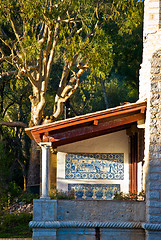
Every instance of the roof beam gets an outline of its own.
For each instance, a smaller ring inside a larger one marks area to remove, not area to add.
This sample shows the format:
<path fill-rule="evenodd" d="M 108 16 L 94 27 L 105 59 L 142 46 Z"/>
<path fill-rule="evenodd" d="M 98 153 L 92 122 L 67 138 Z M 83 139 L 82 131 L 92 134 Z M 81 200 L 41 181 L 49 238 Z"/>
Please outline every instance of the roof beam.
<path fill-rule="evenodd" d="M 139 120 L 144 119 L 144 115 L 143 113 L 139 113 L 131 116 L 125 116 L 121 118 L 119 118 L 104 122 L 99 122 L 99 124 L 97 125 L 93 125 L 81 127 L 76 127 L 78 128 L 68 130 L 61 132 L 60 132 L 50 135 L 50 132 L 48 136 L 43 136 L 43 141 L 50 141 L 53 143 L 53 147 L 55 147 L 66 144 L 82 140 L 86 139 L 105 134 L 116 131 L 116 129 L 123 129 L 128 126 L 127 125 L 131 123 L 136 122 Z"/>
<path fill-rule="evenodd" d="M 79 125 L 91 122 L 92 123 L 96 120 L 100 120 L 113 117 L 121 117 L 122 115 L 129 114 L 135 114 L 139 112 L 144 113 L 146 108 L 146 104 L 145 102 L 143 103 L 138 103 L 122 106 L 124 107 L 119 107 L 98 112 L 72 118 L 61 121 L 55 122 L 48 124 L 44 125 L 36 126 L 32 128 L 28 128 L 25 130 L 27 134 L 31 137 L 30 131 L 39 133 L 43 133 L 47 131 L 51 132 L 52 131 L 58 130 L 63 128 L 63 129 Z"/>

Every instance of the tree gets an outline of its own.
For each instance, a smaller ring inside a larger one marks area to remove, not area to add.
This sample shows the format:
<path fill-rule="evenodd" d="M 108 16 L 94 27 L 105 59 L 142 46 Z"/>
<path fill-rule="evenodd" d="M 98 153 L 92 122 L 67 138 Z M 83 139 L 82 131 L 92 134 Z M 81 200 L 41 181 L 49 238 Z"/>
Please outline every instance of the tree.
<path fill-rule="evenodd" d="M 142 43 L 143 21 L 143 1 L 135 1 L 133 8 L 131 5 L 129 9 L 123 9 L 126 11 L 127 15 L 120 16 L 118 19 L 112 18 L 104 25 L 104 29 L 108 38 L 112 42 L 113 54 L 113 65 L 108 75 L 103 79 L 99 79 L 95 76 L 87 76 L 88 80 L 86 79 L 80 83 L 80 85 L 75 94 L 71 97 L 70 101 L 71 107 L 71 112 L 73 115 L 77 114 L 84 114 L 90 112 L 101 110 L 107 108 L 107 104 L 110 107 L 115 107 L 125 102 L 135 102 L 138 98 L 138 94 L 139 72 L 140 66 L 142 59 Z M 127 14 L 131 8 L 132 12 L 131 14 Z M 79 106 L 77 106 L 77 101 L 79 101 Z"/>
<path fill-rule="evenodd" d="M 35 1 L 11 1 L 0 1 L 1 19 L 1 42 L 4 47 L 1 50 L 1 63 L 7 62 L 11 69 L 6 71 L 2 69 L 1 78 L 12 74 L 17 75 L 18 78 L 27 77 L 32 85 L 33 93 L 30 97 L 31 105 L 31 115 L 30 126 L 32 126 L 40 124 L 46 102 L 46 93 L 48 86 L 51 71 L 53 63 L 56 57 L 60 57 L 59 54 L 62 53 L 62 59 L 64 64 L 57 93 L 55 99 L 54 107 L 52 116 L 57 119 L 62 112 L 63 103 L 70 97 L 78 86 L 80 77 L 90 66 L 92 71 L 94 67 L 101 58 L 102 64 L 99 65 L 98 70 L 99 74 L 104 74 L 110 70 L 111 64 L 109 60 L 111 57 L 111 45 L 108 41 L 103 30 L 98 28 L 111 16 L 112 10 L 112 3 L 106 3 L 103 1 L 72 1 L 68 0 L 62 1 L 47 1 L 43 0 Z M 104 47 L 101 39 L 104 39 Z M 70 79 L 67 77 L 71 75 Z"/>
<path fill-rule="evenodd" d="M 143 13 L 144 5 L 143 1 L 138 1 L 134 4 L 138 7 L 133 9 L 132 17 L 128 19 L 124 19 L 123 26 L 121 27 L 114 22 L 110 22 L 111 27 L 108 28 L 108 32 L 110 28 L 112 40 L 114 44 L 113 48 L 114 50 L 114 62 L 113 67 L 111 71 L 112 74 L 119 75 L 120 79 L 121 77 L 127 86 L 127 88 L 131 88 L 133 92 L 135 92 L 137 99 L 138 97 L 139 73 L 140 65 L 142 61 L 143 37 Z"/>
<path fill-rule="evenodd" d="M 88 75 L 93 75 L 99 79 L 103 80 L 107 77 L 111 69 L 113 63 L 112 46 L 113 44 L 106 34 L 104 26 L 110 19 L 120 17 L 121 20 L 125 14 L 127 19 L 131 12 L 126 10 L 134 7 L 134 2 L 129 0 L 127 6 L 127 1 L 85 0 L 39 0 L 35 1 L 27 0 L 0 0 L 0 39 L 1 43 L 0 48 L 0 59 L 1 69 L 0 78 L 11 76 L 16 76 L 18 81 L 29 81 L 32 87 L 32 94 L 29 96 L 31 105 L 31 116 L 29 126 L 41 125 L 43 113 L 46 104 L 48 84 L 55 81 L 54 65 L 61 58 L 62 68 L 58 88 L 56 92 L 53 109 L 50 121 L 52 121 L 60 116 L 63 110 L 63 103 L 66 102 L 79 86 L 81 76 L 88 70 Z M 37 155 L 35 151 L 32 151 L 31 160 L 32 166 L 36 163 Z M 35 145 L 32 142 L 32 149 L 35 149 Z M 38 175 L 38 172 L 35 171 L 35 175 Z"/>
<path fill-rule="evenodd" d="M 0 154 L 2 158 L 1 164 L 2 172 L 5 172 L 3 166 L 9 169 L 11 169 L 9 177 L 10 180 L 13 181 L 15 180 L 15 176 L 17 171 L 16 168 L 18 169 L 19 175 L 18 173 L 19 178 L 16 178 L 22 188 L 23 186 L 21 183 L 22 179 L 24 179 L 24 190 L 26 190 L 27 171 L 27 167 L 29 162 L 29 143 L 23 127 L 27 127 L 27 121 L 30 119 L 29 116 L 30 111 L 29 106 L 28 92 L 30 91 L 29 85 L 27 81 L 18 81 L 14 78 L 10 79 L 9 77 L 4 77 L 0 83 L 0 119 L 3 119 L 3 121 L 0 121 L 1 126 L 0 127 L 0 145 L 2 146 L 0 149 Z M 9 155 L 9 160 L 7 156 L 5 160 L 4 160 L 5 152 Z M 3 179 L 4 183 L 6 182 L 6 179 Z M 5 164 L 2 164 L 3 159 Z M 7 166 L 9 163 L 10 167 Z M 11 128 L 7 127 L 10 126 Z"/>

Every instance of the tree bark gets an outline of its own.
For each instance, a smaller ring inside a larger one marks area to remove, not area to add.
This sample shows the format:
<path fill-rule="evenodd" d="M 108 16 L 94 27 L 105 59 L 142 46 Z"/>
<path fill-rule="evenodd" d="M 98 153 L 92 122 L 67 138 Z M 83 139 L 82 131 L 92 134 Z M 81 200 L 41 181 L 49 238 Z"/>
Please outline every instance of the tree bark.
<path fill-rule="evenodd" d="M 40 150 L 38 148 L 37 144 L 33 139 L 31 142 L 31 150 L 29 166 L 28 175 L 27 189 L 30 190 L 32 190 L 33 187 L 38 187 L 40 184 Z"/>
<path fill-rule="evenodd" d="M 27 126 L 28 125 L 22 122 L 15 122 L 17 121 L 10 122 L 4 121 L 0 121 L 0 125 L 4 125 L 8 127 L 17 127 L 26 128 Z"/>
<path fill-rule="evenodd" d="M 106 109 L 108 109 L 109 108 L 109 104 L 107 98 L 105 87 L 105 80 L 102 80 L 101 83 L 102 90 L 105 103 Z"/>
<path fill-rule="evenodd" d="M 38 190 L 37 190 L 40 185 L 40 151 L 38 148 L 37 144 L 33 139 L 31 142 L 31 149 L 29 165 L 27 183 L 27 189 L 38 193 Z M 33 89 L 33 96 L 30 96 L 31 106 L 31 118 L 29 126 L 30 127 L 34 126 L 39 125 L 41 124 L 43 111 L 46 104 L 46 99 L 45 97 L 46 93 L 43 87 L 43 83 L 42 82 L 41 90 L 35 87 Z"/>

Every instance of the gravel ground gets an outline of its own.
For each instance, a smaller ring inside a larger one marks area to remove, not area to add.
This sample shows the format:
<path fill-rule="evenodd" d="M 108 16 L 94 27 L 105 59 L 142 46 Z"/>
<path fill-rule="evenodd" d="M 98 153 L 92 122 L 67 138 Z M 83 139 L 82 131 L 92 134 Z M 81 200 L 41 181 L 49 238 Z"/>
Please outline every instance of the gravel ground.
<path fill-rule="evenodd" d="M 15 203 L 9 206 L 6 210 L 7 213 L 19 213 L 17 214 L 22 213 L 33 213 L 33 204 L 31 203 L 27 204 L 23 202 L 18 202 L 20 203 Z"/>

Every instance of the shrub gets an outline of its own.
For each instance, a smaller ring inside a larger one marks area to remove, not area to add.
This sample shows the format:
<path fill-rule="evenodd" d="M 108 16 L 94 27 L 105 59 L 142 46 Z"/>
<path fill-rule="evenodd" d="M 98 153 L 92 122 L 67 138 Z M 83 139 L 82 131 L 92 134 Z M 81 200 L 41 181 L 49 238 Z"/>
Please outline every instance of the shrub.
<path fill-rule="evenodd" d="M 143 191 L 141 192 L 137 195 L 136 193 L 127 193 L 119 192 L 121 193 L 116 192 L 114 195 L 114 199 L 117 200 L 129 200 L 133 201 L 140 200 L 145 200 L 145 192 Z"/>
<path fill-rule="evenodd" d="M 67 192 L 59 191 L 55 188 L 53 188 L 50 192 L 50 194 L 49 194 L 52 199 L 66 199 L 70 200 L 75 199 L 75 195 L 74 191 Z"/>
<path fill-rule="evenodd" d="M 3 191 L 0 187 L 0 215 L 1 215 L 3 210 L 7 210 L 9 206 L 10 206 L 15 203 L 18 203 L 23 202 L 25 204 L 32 203 L 33 199 L 37 199 L 39 196 L 30 192 L 25 192 L 18 186 L 17 186 L 15 182 L 10 182 L 7 188 L 8 189 L 3 189 Z"/>
<path fill-rule="evenodd" d="M 19 202 L 23 202 L 27 204 L 30 203 L 32 203 L 33 199 L 37 199 L 39 196 L 40 195 L 29 192 L 23 192 L 18 196 L 18 200 Z"/>
<path fill-rule="evenodd" d="M 32 233 L 32 232 L 28 225 L 30 223 L 28 222 L 32 220 L 32 214 L 28 213 L 22 213 L 18 215 L 17 215 L 13 213 L 11 214 L 7 214 L 0 217 L 0 237 L 27 237 L 25 236 L 31 237 Z"/>

